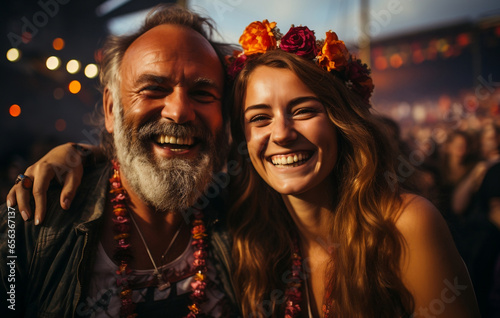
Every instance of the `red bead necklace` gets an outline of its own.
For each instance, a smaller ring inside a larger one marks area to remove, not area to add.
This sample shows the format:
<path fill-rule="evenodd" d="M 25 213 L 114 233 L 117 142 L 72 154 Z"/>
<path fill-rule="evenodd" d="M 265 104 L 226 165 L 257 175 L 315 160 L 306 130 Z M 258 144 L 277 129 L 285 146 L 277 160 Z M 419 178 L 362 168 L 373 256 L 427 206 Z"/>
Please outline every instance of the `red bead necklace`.
<path fill-rule="evenodd" d="M 111 202 L 113 209 L 113 219 L 115 235 L 114 238 L 117 243 L 117 248 L 114 254 L 114 260 L 118 263 L 117 276 L 117 286 L 122 289 L 119 294 L 121 304 L 120 313 L 120 317 L 125 318 L 132 318 L 137 317 L 135 310 L 135 305 L 132 300 L 132 290 L 129 283 L 129 277 L 132 271 L 129 265 L 132 258 L 129 239 L 130 235 L 130 217 L 127 205 L 127 194 L 122 185 L 119 170 L 119 164 L 113 160 L 113 176 L 109 179 L 110 183 Z M 191 284 L 192 290 L 190 297 L 192 304 L 188 307 L 190 312 L 185 318 L 197 318 L 201 313 L 200 305 L 207 300 L 206 290 L 207 282 L 207 247 L 208 249 L 206 228 L 203 219 L 203 213 L 198 210 L 192 223 L 192 244 L 195 248 L 193 266 L 196 272 L 194 280 Z"/>

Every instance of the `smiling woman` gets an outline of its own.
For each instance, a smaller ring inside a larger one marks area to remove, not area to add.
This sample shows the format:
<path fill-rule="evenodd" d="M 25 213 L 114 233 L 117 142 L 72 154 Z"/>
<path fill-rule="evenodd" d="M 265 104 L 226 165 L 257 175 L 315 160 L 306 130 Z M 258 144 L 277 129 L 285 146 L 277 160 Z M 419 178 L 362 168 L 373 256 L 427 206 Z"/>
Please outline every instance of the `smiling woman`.
<path fill-rule="evenodd" d="M 326 110 L 318 98 L 292 71 L 285 69 L 279 69 L 263 66 L 255 70 L 250 77 L 248 83 L 244 109 L 244 129 L 250 157 L 254 167 L 262 178 L 275 190 L 284 194 L 303 194 L 304 192 L 319 193 L 318 189 L 331 188 L 330 179 L 326 178 L 332 171 L 336 161 L 337 153 L 336 128 L 328 117 Z"/>
<path fill-rule="evenodd" d="M 367 67 L 351 56 L 334 32 L 328 32 L 326 39 L 319 48 L 312 31 L 305 27 L 292 27 L 284 37 L 267 20 L 250 24 L 240 39 L 244 51 L 235 57 L 229 73 L 235 76 L 231 128 L 234 145 L 230 160 L 238 161 L 243 170 L 230 187 L 232 204 L 229 216 L 229 226 L 233 236 L 234 280 L 245 317 L 400 317 L 409 317 L 422 311 L 438 314 L 434 305 L 453 282 L 466 286 L 458 301 L 450 302 L 439 308 L 440 317 L 478 317 L 477 305 L 467 272 L 457 252 L 445 223 L 438 212 L 428 201 L 411 193 L 402 186 L 389 184 L 384 175 L 395 172 L 397 154 L 377 118 L 371 113 L 369 99 L 373 86 Z"/>

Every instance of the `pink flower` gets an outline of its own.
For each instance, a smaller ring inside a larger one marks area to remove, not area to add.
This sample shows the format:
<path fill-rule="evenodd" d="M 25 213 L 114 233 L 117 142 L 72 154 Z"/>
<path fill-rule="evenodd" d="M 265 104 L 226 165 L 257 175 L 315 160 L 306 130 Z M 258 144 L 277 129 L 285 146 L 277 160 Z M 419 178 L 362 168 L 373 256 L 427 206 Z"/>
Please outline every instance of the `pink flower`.
<path fill-rule="evenodd" d="M 317 56 L 318 50 L 316 44 L 316 39 L 313 31 L 312 31 L 306 27 L 298 26 L 300 27 L 292 27 L 282 38 L 280 44 L 280 48 L 284 51 L 298 55 L 308 59 L 312 59 Z"/>

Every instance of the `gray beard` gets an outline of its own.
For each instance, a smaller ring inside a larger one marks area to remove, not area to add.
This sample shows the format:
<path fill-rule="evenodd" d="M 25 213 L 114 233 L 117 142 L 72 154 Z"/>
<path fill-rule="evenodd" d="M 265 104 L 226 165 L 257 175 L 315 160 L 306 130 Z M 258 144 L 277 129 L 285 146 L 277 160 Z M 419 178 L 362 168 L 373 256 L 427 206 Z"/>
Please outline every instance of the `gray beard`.
<path fill-rule="evenodd" d="M 208 130 L 192 125 L 181 125 L 170 123 L 162 123 L 158 120 L 152 120 L 135 130 L 124 122 L 123 109 L 120 105 L 115 105 L 113 111 L 115 116 L 113 137 L 116 151 L 116 156 L 120 165 L 120 171 L 133 191 L 147 204 L 158 211 L 182 211 L 193 205 L 203 192 L 211 180 L 212 175 L 215 169 L 220 169 L 220 153 L 217 155 L 218 139 L 224 138 L 215 138 Z M 157 159 L 149 148 L 152 134 L 161 134 L 180 136 L 195 136 L 202 141 L 199 156 L 193 159 L 172 158 L 168 159 Z M 222 143 L 220 148 L 225 148 Z"/>

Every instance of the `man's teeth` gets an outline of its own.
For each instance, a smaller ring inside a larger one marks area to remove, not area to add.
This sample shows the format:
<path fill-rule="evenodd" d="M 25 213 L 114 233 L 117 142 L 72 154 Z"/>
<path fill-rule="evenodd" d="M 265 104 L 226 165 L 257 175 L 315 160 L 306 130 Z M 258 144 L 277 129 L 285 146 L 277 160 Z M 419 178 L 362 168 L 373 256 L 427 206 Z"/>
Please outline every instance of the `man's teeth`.
<path fill-rule="evenodd" d="M 163 144 L 171 144 L 186 145 L 191 146 L 194 142 L 194 141 L 192 137 L 181 138 L 181 137 L 178 138 L 173 136 L 163 135 L 159 135 L 156 140 L 158 143 Z"/>
<path fill-rule="evenodd" d="M 300 161 L 306 160 L 310 157 L 308 153 L 297 153 L 299 154 L 283 155 L 274 156 L 270 159 L 274 165 L 287 165 L 296 163 Z"/>

